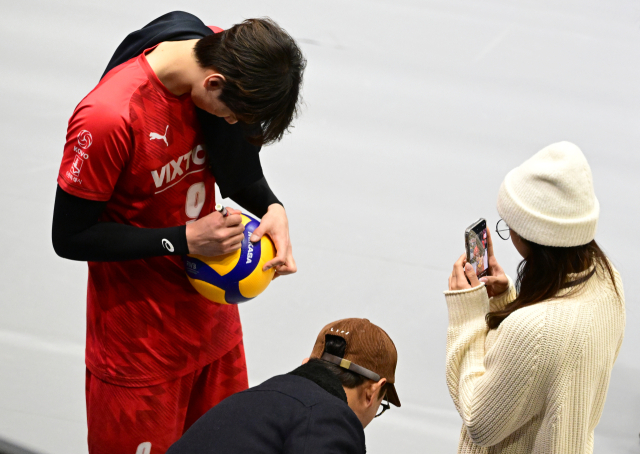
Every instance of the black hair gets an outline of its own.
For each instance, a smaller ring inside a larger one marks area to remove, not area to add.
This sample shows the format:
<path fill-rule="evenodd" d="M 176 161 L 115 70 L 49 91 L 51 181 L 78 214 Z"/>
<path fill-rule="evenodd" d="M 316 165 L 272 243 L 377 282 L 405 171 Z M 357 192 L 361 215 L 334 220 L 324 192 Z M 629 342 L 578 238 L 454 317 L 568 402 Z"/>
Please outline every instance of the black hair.
<path fill-rule="evenodd" d="M 366 377 L 324 360 L 313 358 L 308 361 L 321 363 L 324 367 L 332 372 L 337 376 L 344 387 L 351 389 L 359 386 L 366 381 Z M 324 352 L 331 354 L 340 358 L 344 358 L 346 347 L 346 343 L 345 339 L 339 336 L 331 335 L 326 335 Z"/>
<path fill-rule="evenodd" d="M 272 20 L 268 18 L 249 19 L 226 30 L 200 39 L 196 44 L 194 50 L 197 62 L 203 68 L 212 68 L 224 75 L 225 81 L 219 98 L 242 122 L 258 126 L 255 128 L 246 128 L 250 142 L 257 146 L 279 141 L 288 129 L 299 111 L 300 93 L 306 61 L 301 51 L 292 37 Z"/>

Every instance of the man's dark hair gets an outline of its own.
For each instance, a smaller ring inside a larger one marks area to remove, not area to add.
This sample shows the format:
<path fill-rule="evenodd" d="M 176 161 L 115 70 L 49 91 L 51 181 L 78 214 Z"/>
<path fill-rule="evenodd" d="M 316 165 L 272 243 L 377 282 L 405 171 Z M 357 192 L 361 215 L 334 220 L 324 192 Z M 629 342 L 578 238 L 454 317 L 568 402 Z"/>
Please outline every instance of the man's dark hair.
<path fill-rule="evenodd" d="M 249 19 L 226 30 L 200 39 L 196 44 L 194 49 L 196 60 L 201 67 L 215 69 L 226 78 L 219 98 L 242 122 L 260 126 L 255 128 L 248 128 L 250 141 L 257 145 L 272 143 L 280 140 L 288 130 L 292 121 L 297 115 L 299 107 L 299 95 L 306 63 L 304 56 L 292 37 L 269 18 Z"/>
<path fill-rule="evenodd" d="M 349 370 L 343 368 L 335 364 L 320 359 L 312 358 L 310 361 L 322 363 L 323 366 L 328 369 L 336 375 L 337 375 L 342 385 L 347 388 L 354 388 L 362 384 L 366 379 L 365 377 Z M 346 343 L 345 339 L 339 336 L 331 335 L 325 335 L 325 347 L 324 352 L 331 354 L 340 358 L 344 358 L 346 347 Z"/>
<path fill-rule="evenodd" d="M 343 386 L 350 389 L 358 387 L 367 380 L 367 378 L 352 371 L 343 368 L 333 363 L 316 358 L 313 358 L 308 361 L 321 364 L 327 369 L 334 373 L 338 378 Z M 325 347 L 323 353 L 329 353 L 340 358 L 344 358 L 346 347 L 346 343 L 345 339 L 339 336 L 331 335 L 325 335 Z M 388 384 L 385 384 L 380 390 L 378 396 L 385 396 Z"/>

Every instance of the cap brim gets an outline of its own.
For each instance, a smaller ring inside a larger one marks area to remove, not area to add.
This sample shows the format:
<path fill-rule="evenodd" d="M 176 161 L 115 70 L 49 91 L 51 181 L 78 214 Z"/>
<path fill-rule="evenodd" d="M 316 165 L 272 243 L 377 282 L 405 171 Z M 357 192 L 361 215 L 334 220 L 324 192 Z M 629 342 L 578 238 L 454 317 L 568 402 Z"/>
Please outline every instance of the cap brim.
<path fill-rule="evenodd" d="M 386 396 L 387 394 L 387 398 L 390 403 L 397 407 L 401 407 L 401 404 L 396 390 L 394 384 L 390 383 L 388 385 Z"/>

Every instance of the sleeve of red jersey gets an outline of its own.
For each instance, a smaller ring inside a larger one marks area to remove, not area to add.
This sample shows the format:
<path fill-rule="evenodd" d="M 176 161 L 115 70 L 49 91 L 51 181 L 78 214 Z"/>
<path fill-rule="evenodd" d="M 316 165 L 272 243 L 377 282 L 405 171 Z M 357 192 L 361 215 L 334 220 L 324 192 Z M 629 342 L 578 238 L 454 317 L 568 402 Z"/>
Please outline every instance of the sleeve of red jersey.
<path fill-rule="evenodd" d="M 130 151 L 133 145 L 129 126 L 125 118 L 108 105 L 81 104 L 74 113 L 69 122 L 63 156 L 59 172 L 58 183 L 65 192 L 81 198 L 97 201 L 109 201 L 120 174 L 128 161 Z"/>

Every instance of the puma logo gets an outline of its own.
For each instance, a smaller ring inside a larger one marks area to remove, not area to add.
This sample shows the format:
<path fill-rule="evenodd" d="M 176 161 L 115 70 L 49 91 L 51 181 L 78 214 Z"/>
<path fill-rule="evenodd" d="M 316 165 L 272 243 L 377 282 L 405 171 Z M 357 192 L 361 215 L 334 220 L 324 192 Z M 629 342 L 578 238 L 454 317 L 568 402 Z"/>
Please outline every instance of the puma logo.
<path fill-rule="evenodd" d="M 165 130 L 165 134 L 163 136 L 158 133 L 152 132 L 149 134 L 150 138 L 150 140 L 159 139 L 157 140 L 161 139 L 164 140 L 164 141 L 168 148 L 168 143 L 166 137 L 169 125 L 168 124 Z"/>

